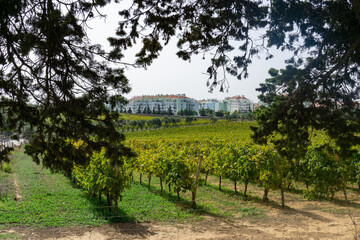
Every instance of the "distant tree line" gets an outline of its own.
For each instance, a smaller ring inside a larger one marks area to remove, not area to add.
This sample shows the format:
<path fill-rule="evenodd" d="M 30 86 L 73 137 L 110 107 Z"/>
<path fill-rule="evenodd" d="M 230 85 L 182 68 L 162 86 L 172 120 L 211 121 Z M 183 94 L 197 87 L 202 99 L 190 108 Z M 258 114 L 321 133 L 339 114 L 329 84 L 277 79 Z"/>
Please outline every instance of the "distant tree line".
<path fill-rule="evenodd" d="M 198 120 L 198 118 L 193 116 L 186 116 L 185 118 L 175 117 L 165 117 L 161 119 L 159 118 L 155 118 L 148 120 L 140 119 L 142 120 L 126 120 L 126 121 L 123 119 L 118 121 L 118 128 L 122 129 L 124 131 L 138 131 L 150 129 L 155 129 L 163 127 L 163 128 L 176 127 L 187 125 L 190 125 Z M 215 123 L 217 122 L 218 118 L 214 116 L 211 116 L 208 123 Z"/>
<path fill-rule="evenodd" d="M 130 113 L 145 114 L 162 115 L 174 115 L 174 113 L 170 105 L 167 111 L 162 111 L 159 104 L 157 107 L 153 107 L 153 109 L 152 110 L 148 104 L 142 111 L 140 105 L 136 112 L 133 112 L 131 108 L 130 107 L 127 109 L 122 109 L 122 108 L 118 111 L 121 113 Z"/>
<path fill-rule="evenodd" d="M 154 118 L 149 120 L 143 120 L 145 119 L 139 120 L 129 120 L 122 122 L 121 127 L 122 129 L 126 131 L 130 131 L 141 130 L 158 128 L 165 127 L 172 127 L 179 126 L 177 125 L 181 122 L 181 118 L 169 117 L 171 118 L 166 117 L 162 119 L 158 118 Z"/>
<path fill-rule="evenodd" d="M 221 110 L 216 112 L 215 111 L 210 109 L 205 109 L 203 108 L 199 110 L 200 117 L 201 116 L 206 116 L 210 117 L 210 118 L 214 116 L 217 117 L 221 117 L 226 119 L 230 121 L 239 121 L 237 120 L 246 121 L 250 121 L 254 120 L 254 118 L 252 112 L 249 111 L 249 112 L 244 113 L 240 111 L 229 112 Z"/>

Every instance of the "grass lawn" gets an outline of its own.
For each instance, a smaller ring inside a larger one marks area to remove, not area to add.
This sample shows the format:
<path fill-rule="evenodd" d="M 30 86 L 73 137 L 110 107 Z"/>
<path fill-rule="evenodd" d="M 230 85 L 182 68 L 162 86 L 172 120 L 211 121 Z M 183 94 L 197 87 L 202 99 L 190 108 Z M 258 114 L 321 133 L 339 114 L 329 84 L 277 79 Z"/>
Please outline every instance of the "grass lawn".
<path fill-rule="evenodd" d="M 179 222 L 201 219 L 205 215 L 224 217 L 244 216 L 253 215 L 259 212 L 255 207 L 238 200 L 240 195 L 229 195 L 226 191 L 220 192 L 213 186 L 201 186 L 198 191 L 198 208 L 194 211 L 190 206 L 190 193 L 181 193 L 181 198 L 178 202 L 176 194 L 167 190 L 160 194 L 159 180 L 154 177 L 150 189 L 144 182 L 140 185 L 138 175 L 135 174 L 131 188 L 124 191 L 122 200 L 119 204 L 119 215 L 114 217 L 113 210 L 108 211 L 104 196 L 100 204 L 99 199 L 90 197 L 82 190 L 73 185 L 71 181 L 60 174 L 53 174 L 37 165 L 26 155 L 21 152 L 14 152 L 14 173 L 0 176 L 4 179 L 16 179 L 18 183 L 18 191 L 22 197 L 21 201 L 14 201 L 16 189 L 11 187 L 11 192 L 0 198 L 0 223 L 3 228 L 17 225 L 37 228 L 71 226 L 75 225 L 84 226 L 91 226 L 114 222 L 139 222 L 156 221 Z"/>

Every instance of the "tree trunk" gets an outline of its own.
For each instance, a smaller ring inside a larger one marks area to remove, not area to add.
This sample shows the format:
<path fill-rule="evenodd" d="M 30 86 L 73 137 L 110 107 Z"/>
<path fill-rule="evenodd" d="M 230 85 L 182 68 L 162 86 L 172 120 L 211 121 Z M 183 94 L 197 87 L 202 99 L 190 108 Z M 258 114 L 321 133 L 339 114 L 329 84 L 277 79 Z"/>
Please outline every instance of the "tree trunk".
<path fill-rule="evenodd" d="M 290 189 L 292 182 L 290 181 L 287 187 L 288 190 L 290 190 Z"/>
<path fill-rule="evenodd" d="M 348 204 L 348 200 L 346 191 L 345 187 L 342 187 L 343 192 L 346 203 Z"/>
<path fill-rule="evenodd" d="M 140 173 L 140 186 L 142 183 L 142 173 Z"/>
<path fill-rule="evenodd" d="M 244 196 L 245 197 L 247 197 L 247 192 L 248 182 L 245 182 Z"/>
<path fill-rule="evenodd" d="M 114 206 L 115 204 L 114 208 L 115 206 L 115 216 L 118 216 L 118 199 L 117 194 L 114 199 L 114 204 L 115 202 Z"/>
<path fill-rule="evenodd" d="M 178 201 L 180 201 L 180 197 L 179 193 L 180 191 L 178 189 L 176 190 Z"/>
<path fill-rule="evenodd" d="M 148 183 L 148 187 L 150 190 L 151 182 L 151 176 L 150 174 Z"/>
<path fill-rule="evenodd" d="M 110 214 L 112 203 L 111 198 L 109 194 L 106 195 L 107 199 L 108 211 Z"/>
<path fill-rule="evenodd" d="M 206 173 L 205 182 L 205 186 L 207 183 L 208 176 L 209 172 L 209 169 Z M 360 186 L 359 184 L 359 188 L 360 190 Z"/>
<path fill-rule="evenodd" d="M 191 206 L 194 210 L 196 207 L 196 193 L 192 191 L 192 202 Z"/>
<path fill-rule="evenodd" d="M 191 188 L 192 192 L 192 204 L 191 206 L 194 210 L 196 207 L 196 195 L 198 184 L 201 168 L 201 165 L 203 160 L 203 156 L 201 153 L 198 160 L 198 164 L 197 171 L 195 177 L 194 185 L 192 189 Z"/>
<path fill-rule="evenodd" d="M 219 189 L 221 192 L 221 176 L 219 176 Z"/>
<path fill-rule="evenodd" d="M 238 181 L 234 180 L 234 188 L 236 194 L 237 192 L 237 182 Z"/>
<path fill-rule="evenodd" d="M 102 193 L 101 190 L 98 194 L 99 205 L 100 204 L 101 206 L 102 198 Z"/>
<path fill-rule="evenodd" d="M 308 181 L 305 181 L 306 187 L 306 189 L 309 189 L 309 185 Z"/>
<path fill-rule="evenodd" d="M 168 186 L 169 190 L 169 196 L 171 196 L 171 184 L 169 182 Z"/>
<path fill-rule="evenodd" d="M 282 206 L 284 209 L 285 205 L 284 191 L 282 187 L 279 189 L 281 190 L 281 194 Z"/>
<path fill-rule="evenodd" d="M 268 195 L 268 191 L 269 191 L 266 187 L 264 190 L 264 193 L 262 201 L 265 202 L 269 202 Z"/>

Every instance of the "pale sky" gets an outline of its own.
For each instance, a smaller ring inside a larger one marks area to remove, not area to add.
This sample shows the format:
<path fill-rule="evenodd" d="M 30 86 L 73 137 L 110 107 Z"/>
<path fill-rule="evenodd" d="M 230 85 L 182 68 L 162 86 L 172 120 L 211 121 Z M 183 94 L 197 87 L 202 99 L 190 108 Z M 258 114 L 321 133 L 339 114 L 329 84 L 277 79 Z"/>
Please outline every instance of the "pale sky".
<path fill-rule="evenodd" d="M 255 90 L 269 76 L 267 72 L 272 67 L 279 69 L 285 67 L 284 59 L 289 58 L 289 54 L 274 49 L 270 49 L 275 58 L 266 61 L 264 53 L 260 59 L 253 59 L 253 62 L 249 69 L 249 78 L 238 81 L 236 77 L 226 74 L 230 85 L 228 92 L 223 93 L 219 92 L 219 88 L 215 89 L 213 93 L 209 93 L 206 84 L 208 76 L 204 74 L 210 64 L 210 54 L 206 55 L 204 60 L 200 55 L 192 57 L 191 62 L 187 62 L 180 59 L 176 56 L 177 49 L 176 44 L 176 39 L 173 39 L 162 51 L 157 59 L 155 59 L 152 65 L 146 69 L 140 68 L 129 68 L 125 70 L 125 74 L 128 78 L 133 91 L 125 97 L 130 98 L 134 96 L 164 94 L 184 94 L 197 100 L 215 98 L 221 100 L 227 97 L 238 95 L 243 95 L 254 102 L 258 102 L 257 96 L 260 94 Z M 107 37 L 114 36 L 120 18 L 117 13 L 120 9 L 120 4 L 111 4 L 101 11 L 107 15 L 107 19 L 101 19 L 93 20 L 88 25 L 93 28 L 88 33 L 89 38 L 95 43 L 99 43 L 103 45 L 106 50 L 108 48 Z M 134 58 L 136 51 L 136 47 L 125 52 L 125 57 L 122 61 L 131 62 Z M 232 55 L 237 55 L 235 50 Z"/>

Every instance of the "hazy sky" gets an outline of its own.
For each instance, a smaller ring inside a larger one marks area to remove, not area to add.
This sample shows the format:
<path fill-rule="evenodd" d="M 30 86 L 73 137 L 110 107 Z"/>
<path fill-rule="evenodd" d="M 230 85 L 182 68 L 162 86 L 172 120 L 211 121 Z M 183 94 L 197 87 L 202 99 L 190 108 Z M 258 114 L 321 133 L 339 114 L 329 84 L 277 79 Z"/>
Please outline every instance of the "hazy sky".
<path fill-rule="evenodd" d="M 205 73 L 210 63 L 210 54 L 206 55 L 204 60 L 201 55 L 192 57 L 191 62 L 187 62 L 180 59 L 176 56 L 177 46 L 174 38 L 163 50 L 158 58 L 146 70 L 142 68 L 129 68 L 124 72 L 129 79 L 132 90 L 126 97 L 130 98 L 134 96 L 144 95 L 167 94 L 185 94 L 189 97 L 197 99 L 207 99 L 212 98 L 223 99 L 230 96 L 243 95 L 253 101 L 258 102 L 257 96 L 260 94 L 254 90 L 259 86 L 259 84 L 269 77 L 268 72 L 269 68 L 273 67 L 278 69 L 286 67 L 284 61 L 289 55 L 273 48 L 271 52 L 275 57 L 270 60 L 265 60 L 265 54 L 259 59 L 253 59 L 253 63 L 249 69 L 249 78 L 237 81 L 236 77 L 226 74 L 230 85 L 228 92 L 223 93 L 219 92 L 219 88 L 215 89 L 213 93 L 209 93 L 206 84 L 208 77 Z M 101 10 L 107 15 L 106 19 L 102 19 L 92 20 L 89 25 L 92 29 L 88 34 L 90 38 L 93 42 L 103 44 L 106 50 L 108 44 L 106 40 L 108 36 L 114 36 L 119 19 L 117 12 L 121 9 L 119 4 L 112 4 Z M 125 52 L 125 57 L 124 61 L 131 62 L 137 49 L 132 49 Z M 232 54 L 237 55 L 236 50 Z"/>

